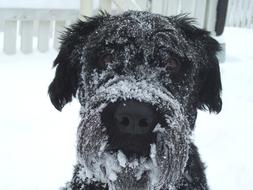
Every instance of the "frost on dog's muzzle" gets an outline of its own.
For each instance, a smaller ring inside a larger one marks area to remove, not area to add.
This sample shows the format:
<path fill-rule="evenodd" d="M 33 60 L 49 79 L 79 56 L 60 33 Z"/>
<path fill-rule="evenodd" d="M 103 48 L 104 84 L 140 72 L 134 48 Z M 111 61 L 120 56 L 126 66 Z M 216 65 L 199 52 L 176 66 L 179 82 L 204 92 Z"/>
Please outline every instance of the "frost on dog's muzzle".
<path fill-rule="evenodd" d="M 173 189 L 176 182 L 179 178 L 184 170 L 188 158 L 189 140 L 190 133 L 189 126 L 179 102 L 167 91 L 157 84 L 150 83 L 144 80 L 138 81 L 131 79 L 115 79 L 108 82 L 94 91 L 93 95 L 88 96 L 83 93 L 79 93 L 79 97 L 82 105 L 81 112 L 82 120 L 79 126 L 78 133 L 78 163 L 83 167 L 79 173 L 79 177 L 84 180 L 97 181 L 108 184 L 110 189 L 138 189 L 158 189 L 162 188 Z M 165 126 L 158 124 L 153 131 L 156 136 L 156 142 L 150 145 L 150 153 L 149 157 L 127 158 L 120 150 L 116 152 L 105 151 L 109 145 L 108 140 L 108 135 L 105 127 L 101 121 L 101 113 L 106 106 L 111 103 L 120 100 L 128 100 L 130 99 L 148 103 L 156 107 L 162 113 L 165 120 Z M 85 98 L 85 102 L 81 101 Z"/>

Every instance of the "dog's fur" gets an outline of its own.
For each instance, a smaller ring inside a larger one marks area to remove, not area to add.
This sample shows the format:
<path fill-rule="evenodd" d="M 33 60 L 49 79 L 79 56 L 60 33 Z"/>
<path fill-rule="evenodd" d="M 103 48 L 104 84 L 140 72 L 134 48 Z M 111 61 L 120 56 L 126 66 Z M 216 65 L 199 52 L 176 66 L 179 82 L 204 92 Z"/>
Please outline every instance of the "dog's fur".
<path fill-rule="evenodd" d="M 81 113 L 82 121 L 78 128 L 77 163 L 72 180 L 67 185 L 66 189 L 78 190 L 107 189 L 149 189 L 208 190 L 203 164 L 200 160 L 198 150 L 191 141 L 190 135 L 194 127 L 198 109 L 219 113 L 223 104 L 220 97 L 221 87 L 219 64 L 216 55 L 220 48 L 218 42 L 211 38 L 208 32 L 194 26 L 193 21 L 184 15 L 167 17 L 146 12 L 129 11 L 120 15 L 113 16 L 103 13 L 96 17 L 88 18 L 84 21 L 79 21 L 71 26 L 62 37 L 62 42 L 59 54 L 55 60 L 56 72 L 55 77 L 49 87 L 49 93 L 52 103 L 60 111 L 77 93 L 81 106 Z M 159 110 L 161 119 L 160 126 L 153 131 L 155 138 L 153 143 L 148 145 L 149 156 L 140 158 L 128 158 L 120 151 L 110 151 L 111 145 L 120 142 L 112 140 L 113 131 L 108 131 L 101 119 L 101 114 L 105 108 L 113 102 L 117 102 L 132 99 L 151 104 Z M 106 55 L 110 55 L 110 61 L 106 62 Z M 132 167 L 136 161 L 137 165 Z"/>

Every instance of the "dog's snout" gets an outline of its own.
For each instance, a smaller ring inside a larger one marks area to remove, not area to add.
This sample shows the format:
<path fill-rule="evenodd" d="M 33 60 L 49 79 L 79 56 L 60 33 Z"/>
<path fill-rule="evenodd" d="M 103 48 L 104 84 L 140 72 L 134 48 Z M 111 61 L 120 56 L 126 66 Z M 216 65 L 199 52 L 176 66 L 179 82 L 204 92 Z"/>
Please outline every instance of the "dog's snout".
<path fill-rule="evenodd" d="M 101 114 L 101 118 L 103 123 L 107 130 L 109 137 L 109 145 L 108 150 L 121 150 L 127 155 L 131 155 L 132 153 L 144 156 L 149 154 L 150 144 L 154 142 L 155 137 L 152 131 L 155 127 L 159 121 L 159 116 L 158 112 L 154 106 L 150 104 L 133 100 L 128 100 L 124 101 L 120 101 L 110 104 L 105 108 Z"/>
<path fill-rule="evenodd" d="M 118 130 L 120 133 L 125 134 L 138 135 L 147 134 L 147 133 L 152 131 L 157 123 L 157 115 L 153 107 L 150 105 L 146 103 L 134 101 L 127 101 L 119 104 L 115 107 L 115 110 L 113 114 L 113 121 L 114 125 Z"/>

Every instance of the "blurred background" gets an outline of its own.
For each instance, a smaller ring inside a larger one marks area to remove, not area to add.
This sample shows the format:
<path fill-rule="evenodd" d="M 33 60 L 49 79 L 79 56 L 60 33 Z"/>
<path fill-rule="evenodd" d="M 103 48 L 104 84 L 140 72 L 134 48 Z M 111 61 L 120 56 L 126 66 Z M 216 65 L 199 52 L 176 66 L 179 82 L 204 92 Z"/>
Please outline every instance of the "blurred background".
<path fill-rule="evenodd" d="M 53 190 L 58 189 L 71 179 L 75 160 L 76 132 L 79 121 L 79 105 L 77 99 L 64 107 L 63 112 L 58 112 L 51 104 L 47 92 L 48 86 L 54 76 L 53 61 L 57 55 L 59 44 L 58 38 L 65 27 L 74 22 L 83 15 L 91 16 L 97 14 L 99 10 L 105 10 L 113 15 L 128 10 L 144 10 L 169 16 L 181 13 L 188 13 L 190 17 L 196 18 L 196 25 L 209 31 L 222 45 L 222 51 L 219 55 L 223 87 L 223 108 L 220 114 L 216 115 L 205 112 L 199 112 L 195 131 L 193 138 L 199 149 L 202 159 L 207 165 L 206 173 L 211 190 L 241 190 L 252 190 L 251 183 L 253 179 L 253 153 L 252 149 L 253 141 L 253 77 L 252 73 L 253 67 L 253 0 L 52 0 L 0 0 L 0 7 L 0 156 L 0 190 Z"/>

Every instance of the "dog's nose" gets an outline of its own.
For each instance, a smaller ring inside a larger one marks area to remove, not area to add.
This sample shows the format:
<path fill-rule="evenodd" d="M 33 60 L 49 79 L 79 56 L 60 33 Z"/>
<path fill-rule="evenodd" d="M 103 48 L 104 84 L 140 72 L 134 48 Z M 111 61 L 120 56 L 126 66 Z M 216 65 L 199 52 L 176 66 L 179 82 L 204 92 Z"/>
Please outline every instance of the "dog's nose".
<path fill-rule="evenodd" d="M 123 102 L 122 102 L 115 107 L 115 111 L 113 114 L 113 121 L 115 126 L 118 130 L 120 132 L 123 134 L 138 135 L 143 135 L 148 133 L 152 131 L 157 123 L 158 117 L 153 107 L 149 104 L 141 102 L 130 100 L 129 101 Z"/>

